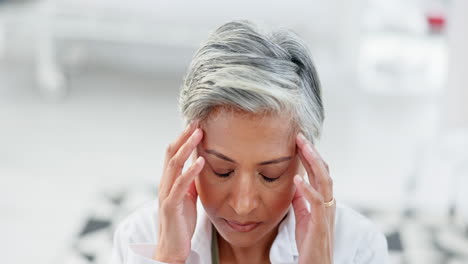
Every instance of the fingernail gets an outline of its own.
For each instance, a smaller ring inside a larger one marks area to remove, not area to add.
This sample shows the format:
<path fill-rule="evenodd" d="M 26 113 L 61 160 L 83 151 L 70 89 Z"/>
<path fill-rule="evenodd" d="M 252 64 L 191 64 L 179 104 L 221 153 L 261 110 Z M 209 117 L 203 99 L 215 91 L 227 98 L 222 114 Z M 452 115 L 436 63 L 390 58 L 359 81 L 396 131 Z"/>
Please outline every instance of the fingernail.
<path fill-rule="evenodd" d="M 197 137 L 198 135 L 199 133 L 200 135 L 200 129 L 196 128 L 192 135 L 193 137 Z"/>
<path fill-rule="evenodd" d="M 306 139 L 302 132 L 299 132 L 298 134 L 300 139 L 302 142 L 306 142 Z"/>
<path fill-rule="evenodd" d="M 294 180 L 295 183 L 297 184 L 301 184 L 303 181 L 302 177 L 298 175 L 295 175 Z"/>
<path fill-rule="evenodd" d="M 201 156 L 199 156 L 196 161 L 196 164 L 199 165 L 203 163 L 203 157 Z"/>

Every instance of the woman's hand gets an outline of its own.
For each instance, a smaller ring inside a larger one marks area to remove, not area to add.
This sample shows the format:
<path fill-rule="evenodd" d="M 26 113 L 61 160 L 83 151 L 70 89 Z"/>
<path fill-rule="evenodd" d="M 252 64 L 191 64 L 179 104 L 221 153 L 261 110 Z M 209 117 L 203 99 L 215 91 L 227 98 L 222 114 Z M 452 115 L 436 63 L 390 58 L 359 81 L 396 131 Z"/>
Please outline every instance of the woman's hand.
<path fill-rule="evenodd" d="M 154 260 L 170 263 L 185 263 L 191 251 L 191 239 L 193 235 L 196 223 L 197 214 L 196 209 L 197 193 L 194 182 L 194 178 L 199 174 L 205 163 L 204 159 L 200 157 L 193 163 L 189 169 L 182 173 L 184 164 L 192 152 L 200 142 L 203 136 L 201 129 L 197 128 L 197 124 L 191 123 L 177 140 L 168 146 L 166 154 L 163 172 L 159 187 L 159 207 L 158 218 L 159 226 L 158 243 L 153 256 Z"/>
<path fill-rule="evenodd" d="M 328 166 L 323 160 L 312 144 L 300 133 L 295 140 L 298 147 L 298 153 L 302 163 L 306 169 L 310 184 L 303 180 L 301 176 L 296 175 L 294 179 L 296 186 L 296 192 L 292 202 L 296 219 L 296 242 L 299 253 L 299 263 L 306 264 L 312 263 L 329 264 L 333 263 L 333 248 L 334 224 L 336 205 L 334 202 L 332 180 L 329 174 Z M 306 206 L 310 203 L 310 209 Z"/>

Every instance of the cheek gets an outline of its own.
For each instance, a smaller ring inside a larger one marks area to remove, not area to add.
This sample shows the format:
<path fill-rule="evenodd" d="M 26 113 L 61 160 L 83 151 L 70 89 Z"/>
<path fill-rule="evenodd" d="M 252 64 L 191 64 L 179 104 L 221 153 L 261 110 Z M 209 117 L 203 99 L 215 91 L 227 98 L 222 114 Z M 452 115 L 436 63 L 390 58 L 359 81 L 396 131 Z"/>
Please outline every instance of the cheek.
<path fill-rule="evenodd" d="M 263 196 L 266 204 L 268 204 L 270 208 L 276 211 L 274 212 L 282 212 L 288 209 L 293 199 L 296 189 L 293 179 L 298 172 L 299 167 L 299 163 L 295 163 L 289 171 L 284 175 L 284 181 L 274 188 L 273 188 L 267 192 L 265 192 Z"/>
<path fill-rule="evenodd" d="M 288 181 L 286 181 L 279 186 L 273 190 L 269 190 L 268 192 L 264 192 L 263 197 L 264 203 L 268 206 L 270 210 L 276 214 L 281 214 L 285 212 L 289 207 L 291 203 L 294 196 L 295 190 L 295 186 L 292 180 L 289 179 L 293 177 L 288 177 Z"/>
<path fill-rule="evenodd" d="M 195 183 L 200 200 L 206 210 L 215 209 L 219 207 L 223 199 L 223 193 L 227 193 L 221 189 L 221 187 L 214 179 L 214 175 L 209 175 L 208 169 L 206 166 L 200 173 L 200 175 L 195 179 Z"/>
<path fill-rule="evenodd" d="M 294 177 L 299 171 L 299 163 L 295 162 L 282 177 L 283 177 L 283 181 L 276 186 L 271 193 L 272 198 L 270 199 L 273 199 L 279 203 L 282 203 L 287 204 L 291 203 L 293 198 L 296 191 L 296 186 L 294 183 Z"/>

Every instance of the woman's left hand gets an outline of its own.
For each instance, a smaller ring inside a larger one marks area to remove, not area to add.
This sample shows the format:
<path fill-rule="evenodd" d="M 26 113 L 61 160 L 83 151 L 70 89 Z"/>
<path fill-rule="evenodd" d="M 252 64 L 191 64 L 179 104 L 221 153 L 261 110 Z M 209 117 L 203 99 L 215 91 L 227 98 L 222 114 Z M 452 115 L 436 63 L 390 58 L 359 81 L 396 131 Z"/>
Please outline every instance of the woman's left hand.
<path fill-rule="evenodd" d="M 296 175 L 294 179 L 296 187 L 296 192 L 292 202 L 296 219 L 296 242 L 299 253 L 299 263 L 304 264 L 314 263 L 327 264 L 333 263 L 333 248 L 334 226 L 336 204 L 333 197 L 333 187 L 332 180 L 329 174 L 328 166 L 312 144 L 300 133 L 296 138 L 296 142 L 300 159 L 306 170 L 310 184 L 303 180 L 301 176 Z M 311 206 L 309 210 L 307 203 Z"/>

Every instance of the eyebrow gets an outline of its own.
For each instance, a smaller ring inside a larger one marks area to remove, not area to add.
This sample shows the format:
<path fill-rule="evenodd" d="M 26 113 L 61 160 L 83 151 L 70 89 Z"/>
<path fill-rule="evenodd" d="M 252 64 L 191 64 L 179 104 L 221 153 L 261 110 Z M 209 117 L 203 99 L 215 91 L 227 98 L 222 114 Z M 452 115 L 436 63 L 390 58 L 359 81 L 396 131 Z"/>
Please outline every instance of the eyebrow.
<path fill-rule="evenodd" d="M 211 149 L 207 149 L 204 151 L 215 156 L 219 158 L 233 163 L 238 163 L 232 159 L 228 157 L 223 154 Z M 256 165 L 265 165 L 274 164 L 286 161 L 291 160 L 292 157 L 290 156 L 286 157 L 283 157 L 271 160 L 261 162 Z"/>

